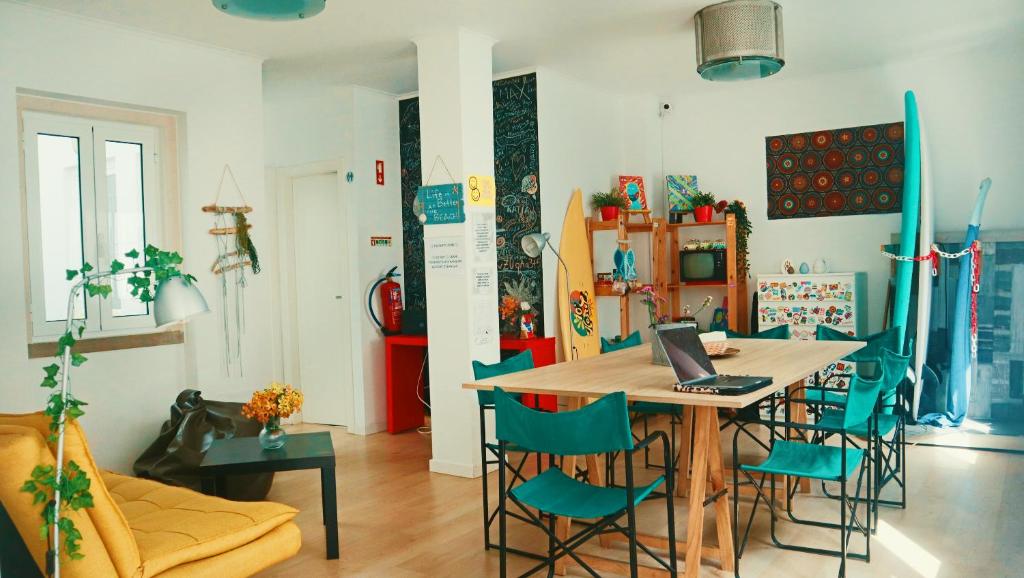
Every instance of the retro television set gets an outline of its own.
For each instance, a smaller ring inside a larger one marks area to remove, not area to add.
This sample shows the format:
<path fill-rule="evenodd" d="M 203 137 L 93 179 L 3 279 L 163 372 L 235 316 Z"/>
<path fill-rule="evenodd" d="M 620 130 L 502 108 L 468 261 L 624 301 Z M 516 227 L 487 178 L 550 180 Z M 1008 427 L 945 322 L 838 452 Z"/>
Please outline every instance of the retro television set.
<path fill-rule="evenodd" d="M 703 248 L 699 249 L 685 250 L 680 251 L 679 260 L 680 282 L 713 282 L 718 281 L 725 282 L 727 277 L 726 256 L 726 250 L 719 248 Z"/>

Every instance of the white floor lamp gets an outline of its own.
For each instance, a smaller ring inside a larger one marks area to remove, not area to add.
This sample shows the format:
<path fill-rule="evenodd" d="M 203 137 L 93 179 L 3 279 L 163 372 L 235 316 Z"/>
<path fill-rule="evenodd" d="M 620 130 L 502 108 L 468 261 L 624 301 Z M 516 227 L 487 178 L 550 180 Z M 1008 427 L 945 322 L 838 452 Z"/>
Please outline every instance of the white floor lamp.
<path fill-rule="evenodd" d="M 154 316 L 156 327 L 182 321 L 199 314 L 208 312 L 209 308 L 203 296 L 195 285 L 179 275 L 164 280 L 158 286 L 154 300 Z M 63 472 L 64 437 L 69 387 L 69 376 L 72 363 L 72 348 L 66 345 L 63 349 L 61 392 L 62 405 L 58 423 L 58 433 L 56 463 L 54 502 L 54 522 L 52 536 L 52 550 L 49 554 L 52 558 L 53 576 L 60 577 L 60 531 L 59 526 L 61 506 L 60 488 Z M 68 300 L 65 335 L 73 330 L 75 304 L 84 286 L 101 279 L 146 272 L 153 272 L 156 268 L 144 266 L 104 272 L 84 276 L 71 289 Z"/>
<path fill-rule="evenodd" d="M 568 268 L 558 252 L 554 248 L 550 242 L 550 234 L 545 232 L 543 233 L 536 233 L 524 236 L 521 241 L 521 248 L 526 255 L 531 258 L 536 258 L 540 257 L 546 245 L 557 258 L 565 272 L 566 280 L 567 302 L 571 308 L 571 286 Z M 572 327 L 570 326 L 567 331 L 569 339 L 571 356 L 574 361 L 577 357 L 577 352 L 574 344 Z"/>

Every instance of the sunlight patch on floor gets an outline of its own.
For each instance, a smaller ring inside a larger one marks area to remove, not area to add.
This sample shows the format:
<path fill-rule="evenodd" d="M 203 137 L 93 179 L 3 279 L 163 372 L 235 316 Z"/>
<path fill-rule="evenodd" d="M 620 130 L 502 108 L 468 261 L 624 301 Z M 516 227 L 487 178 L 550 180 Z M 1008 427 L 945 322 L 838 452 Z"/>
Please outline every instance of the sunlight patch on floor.
<path fill-rule="evenodd" d="M 905 535 L 883 520 L 879 520 L 876 539 L 881 545 L 902 560 L 908 567 L 916 572 L 923 578 L 935 578 L 938 574 L 942 562 Z"/>

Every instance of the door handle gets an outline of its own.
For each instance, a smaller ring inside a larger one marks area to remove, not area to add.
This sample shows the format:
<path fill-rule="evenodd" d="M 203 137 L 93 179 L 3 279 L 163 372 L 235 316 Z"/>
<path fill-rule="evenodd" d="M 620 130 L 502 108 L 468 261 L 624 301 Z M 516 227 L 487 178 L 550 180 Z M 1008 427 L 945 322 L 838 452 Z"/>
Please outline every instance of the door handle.
<path fill-rule="evenodd" d="M 341 300 L 343 297 L 340 295 L 336 295 L 335 298 L 337 300 Z"/>

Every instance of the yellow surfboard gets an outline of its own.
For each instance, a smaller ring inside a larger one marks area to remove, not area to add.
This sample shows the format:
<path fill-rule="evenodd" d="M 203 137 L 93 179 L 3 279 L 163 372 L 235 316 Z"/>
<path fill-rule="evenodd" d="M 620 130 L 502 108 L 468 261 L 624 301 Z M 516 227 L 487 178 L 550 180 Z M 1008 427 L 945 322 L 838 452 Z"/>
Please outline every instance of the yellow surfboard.
<path fill-rule="evenodd" d="M 600 354 L 600 339 L 594 281 L 594 275 L 588 234 L 584 216 L 581 189 L 575 189 L 570 200 L 565 217 L 559 245 L 559 253 L 569 273 L 567 280 L 564 268 L 558 267 L 557 281 L 561 342 L 565 360 L 588 358 Z"/>

